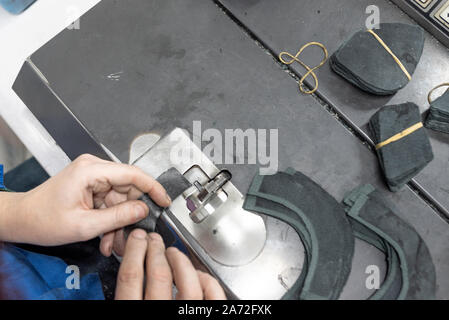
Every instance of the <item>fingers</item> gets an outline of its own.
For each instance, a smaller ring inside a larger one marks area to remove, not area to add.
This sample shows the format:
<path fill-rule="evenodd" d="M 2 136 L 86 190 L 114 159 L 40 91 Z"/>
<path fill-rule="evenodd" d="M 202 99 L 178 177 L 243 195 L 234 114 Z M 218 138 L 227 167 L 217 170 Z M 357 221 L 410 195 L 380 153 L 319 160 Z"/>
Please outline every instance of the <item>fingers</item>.
<path fill-rule="evenodd" d="M 89 195 L 83 200 L 84 207 L 93 208 L 100 208 L 100 210 L 83 210 L 83 219 L 76 218 L 76 240 L 86 240 L 116 230 L 135 223 L 145 218 L 148 214 L 148 208 L 142 201 L 129 201 L 136 199 L 143 193 L 147 194 L 160 206 L 166 207 L 170 205 L 171 201 L 162 185 L 137 167 L 128 165 L 109 162 L 90 155 L 82 155 L 73 162 L 72 170 L 77 170 L 77 175 L 86 185 Z M 110 255 L 110 246 L 114 236 L 108 235 L 100 248 L 103 254 Z"/>
<path fill-rule="evenodd" d="M 115 236 L 115 232 L 113 231 L 103 235 L 100 242 L 100 252 L 106 257 L 110 257 L 112 253 L 113 245 Z"/>
<path fill-rule="evenodd" d="M 217 280 L 210 275 L 201 271 L 197 270 L 198 277 L 203 291 L 205 301 L 206 300 L 226 300 L 226 296 L 224 292 L 224 291 L 220 285 Z"/>
<path fill-rule="evenodd" d="M 114 190 L 111 190 L 103 197 L 106 207 L 111 207 L 115 205 L 119 204 L 128 200 L 137 200 L 137 198 L 135 199 L 128 199 L 126 194 L 121 193 Z"/>
<path fill-rule="evenodd" d="M 150 176 L 146 174 L 140 169 L 136 167 L 128 165 L 115 163 L 97 163 L 85 168 L 86 174 L 89 178 L 91 186 L 95 191 L 95 186 L 103 186 L 105 181 L 115 188 L 119 186 L 124 186 L 133 185 L 142 192 L 147 194 L 159 205 L 165 207 L 169 206 L 171 202 L 165 190 L 160 183 Z"/>
<path fill-rule="evenodd" d="M 130 185 L 126 186 L 113 186 L 113 191 L 117 192 L 126 196 L 127 200 L 136 200 L 143 195 L 143 192 L 138 189 L 134 186 L 133 185 Z"/>
<path fill-rule="evenodd" d="M 125 250 L 126 240 L 124 236 L 124 229 L 120 229 L 118 230 L 109 232 L 103 235 L 100 242 L 100 252 L 106 257 L 110 257 L 113 252 L 121 257 L 124 255 Z"/>
<path fill-rule="evenodd" d="M 148 300 L 172 300 L 172 292 L 173 278 L 171 269 L 165 255 L 165 246 L 160 235 L 156 233 L 149 234 L 146 265 L 147 282 L 145 292 L 145 298 Z"/>
<path fill-rule="evenodd" d="M 127 201 L 114 206 L 113 207 L 96 210 L 91 210 L 81 213 L 83 215 L 82 219 L 79 219 L 83 224 L 81 229 L 83 233 L 82 238 L 86 239 L 86 240 L 94 237 L 100 234 L 104 234 L 114 230 L 122 228 L 128 225 L 134 224 L 143 219 L 149 214 L 149 208 L 141 201 Z"/>
<path fill-rule="evenodd" d="M 105 234 L 102 238 L 100 244 L 100 251 L 104 256 L 109 257 L 113 251 L 120 256 L 123 256 L 125 249 L 126 240 L 124 238 L 124 234 L 123 229 L 118 229 L 120 230 L 110 232 Z M 99 208 L 104 209 L 124 202 L 128 200 L 136 200 L 142 193 L 132 186 L 126 186 L 122 193 L 113 189 L 106 194 L 103 198 L 104 202 Z M 131 194 L 135 191 L 135 195 Z"/>
<path fill-rule="evenodd" d="M 125 252 L 117 280 L 116 299 L 142 299 L 144 290 L 145 290 L 145 299 L 152 300 L 172 300 L 172 286 L 174 281 L 178 290 L 177 299 L 184 300 L 201 300 L 204 298 L 207 300 L 225 300 L 226 296 L 218 281 L 208 274 L 195 269 L 189 259 L 181 252 L 175 248 L 169 248 L 166 250 L 161 236 L 155 233 L 148 235 L 142 229 L 136 229 L 130 235 L 126 244 Z M 146 260 L 146 285 L 144 289 L 144 263 Z"/>
<path fill-rule="evenodd" d="M 203 300 L 203 293 L 201 285 L 198 277 L 197 272 L 188 258 L 181 252 L 177 249 L 172 247 L 166 250 L 166 254 L 167 258 L 172 270 L 174 278 L 175 283 L 178 290 L 177 294 L 176 299 L 183 300 Z"/>
<path fill-rule="evenodd" d="M 140 229 L 136 229 L 131 233 L 126 245 L 125 255 L 124 256 L 119 270 L 117 282 L 115 298 L 118 300 L 142 300 L 143 296 L 144 267 L 144 263 L 148 245 L 146 232 Z"/>
<path fill-rule="evenodd" d="M 113 251 L 120 256 L 123 256 L 125 251 L 126 241 L 124 234 L 124 229 L 120 229 L 115 232 L 115 233 L 113 245 Z"/>

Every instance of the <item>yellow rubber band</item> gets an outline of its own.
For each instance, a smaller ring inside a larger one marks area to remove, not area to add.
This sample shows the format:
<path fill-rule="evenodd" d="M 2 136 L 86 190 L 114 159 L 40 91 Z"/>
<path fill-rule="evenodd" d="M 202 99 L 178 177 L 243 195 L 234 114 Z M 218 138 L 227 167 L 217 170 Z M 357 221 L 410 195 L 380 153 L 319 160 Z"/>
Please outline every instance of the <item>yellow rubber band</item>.
<path fill-rule="evenodd" d="M 287 52 L 281 52 L 279 55 L 279 59 L 283 64 L 289 65 L 296 61 L 302 65 L 308 72 L 301 78 L 299 82 L 300 91 L 306 94 L 311 94 L 315 93 L 318 89 L 319 84 L 318 79 L 314 71 L 319 68 L 323 66 L 326 62 L 328 58 L 328 52 L 325 46 L 318 42 L 309 42 L 300 49 L 295 56 Z M 304 50 L 311 46 L 316 46 L 320 47 L 323 51 L 325 57 L 320 64 L 315 67 L 311 68 L 299 59 L 299 57 Z M 304 82 L 310 75 L 313 77 L 315 84 L 314 88 L 312 90 L 308 90 L 304 88 Z M 291 60 L 285 60 L 283 56 L 288 56 Z"/>
<path fill-rule="evenodd" d="M 447 86 L 449 87 L 449 83 L 442 83 L 431 90 L 428 95 L 428 100 L 429 104 L 433 104 L 431 103 L 433 102 L 431 98 L 432 98 L 432 95 L 435 91 L 436 90 L 442 87 Z"/>
<path fill-rule="evenodd" d="M 408 128 L 403 131 L 384 141 L 376 145 L 376 150 L 378 150 L 383 147 L 389 144 L 399 140 L 409 135 L 414 132 L 423 127 L 422 121 Z"/>
<path fill-rule="evenodd" d="M 368 32 L 372 34 L 385 49 L 393 58 L 407 77 L 409 80 L 410 82 L 412 78 L 410 74 L 402 63 L 392 51 L 380 37 L 372 30 L 367 30 Z"/>

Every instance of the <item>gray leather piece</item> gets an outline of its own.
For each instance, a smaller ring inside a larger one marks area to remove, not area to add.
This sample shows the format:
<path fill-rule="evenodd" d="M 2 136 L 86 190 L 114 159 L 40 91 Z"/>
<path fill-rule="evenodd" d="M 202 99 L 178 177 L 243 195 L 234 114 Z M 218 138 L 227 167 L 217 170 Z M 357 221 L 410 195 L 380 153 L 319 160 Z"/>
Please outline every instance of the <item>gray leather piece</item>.
<path fill-rule="evenodd" d="M 307 268 L 303 268 L 303 273 L 294 285 L 292 290 L 283 297 L 287 299 L 337 299 L 342 291 L 350 272 L 354 248 L 354 240 L 351 227 L 340 204 L 317 184 L 301 173 L 289 169 L 285 172 L 280 172 L 271 176 L 256 176 L 247 194 L 249 198 L 245 201 L 244 208 L 266 214 L 291 224 L 305 241 L 304 245 L 307 252 Z M 254 202 L 255 197 L 260 198 L 274 202 L 274 205 Z M 304 272 L 308 273 L 303 278 Z M 284 206 L 286 210 L 278 206 Z"/>
<path fill-rule="evenodd" d="M 304 44 L 310 41 L 317 41 L 325 44 L 331 54 L 347 39 L 356 32 L 365 29 L 367 22 L 374 22 L 373 8 L 379 8 L 380 22 L 397 22 L 411 24 L 416 23 L 388 0 L 264 0 L 218 0 L 246 27 L 276 56 L 283 50 L 294 54 Z M 378 109 L 387 104 L 397 104 L 409 101 L 418 105 L 423 113 L 428 109 L 427 94 L 435 85 L 448 81 L 447 72 L 449 68 L 449 51 L 429 34 L 425 32 L 425 42 L 423 54 L 411 82 L 394 96 L 380 96 L 369 94 L 350 84 L 343 78 L 338 75 L 327 65 L 315 71 L 319 80 L 318 95 L 340 112 L 342 118 L 346 117 L 364 132 L 368 132 L 367 124 L 370 118 Z M 449 136 L 438 132 L 428 132 L 436 158 L 414 179 L 449 211 L 449 179 L 441 172 L 449 172 Z M 321 58 L 322 53 L 318 50 L 310 49 L 303 52 L 301 59 L 309 65 L 314 67 Z M 304 75 L 306 71 L 296 62 L 289 67 L 299 74 Z M 313 78 L 308 78 L 309 83 L 313 86 Z"/>
<path fill-rule="evenodd" d="M 405 86 L 409 83 L 409 79 L 392 56 L 373 35 L 365 29 L 356 33 L 341 45 L 341 47 L 330 57 L 330 65 L 335 72 L 347 80 L 361 89 L 370 93 L 378 95 L 388 95 L 393 94 Z M 413 75 L 422 54 L 424 46 L 424 32 L 422 28 L 416 25 L 411 25 L 399 23 L 382 23 L 379 29 L 375 29 L 374 31 L 392 51 L 404 66 L 410 75 Z"/>
<path fill-rule="evenodd" d="M 187 189 L 191 186 L 190 182 L 186 180 L 184 176 L 175 168 L 171 168 L 165 172 L 157 178 L 158 182 L 166 189 L 167 193 L 171 199 L 175 199 L 183 193 Z M 125 227 L 125 238 L 133 230 L 137 228 L 141 228 L 148 232 L 152 232 L 157 231 L 156 229 L 158 221 L 164 209 L 158 205 L 147 195 L 143 195 L 139 200 L 143 201 L 149 208 L 149 215 L 144 219 L 133 225 Z"/>
<path fill-rule="evenodd" d="M 438 131 L 445 133 L 449 133 L 449 91 L 446 91 L 444 94 L 432 102 L 430 106 L 429 112 L 426 119 L 425 124 L 426 127 L 433 130 Z"/>
<path fill-rule="evenodd" d="M 179 196 L 192 185 L 177 169 L 171 168 L 158 177 L 157 180 L 165 189 L 169 197 L 173 200 Z"/>
<path fill-rule="evenodd" d="M 435 269 L 428 249 L 425 243 L 413 227 L 403 220 L 397 214 L 397 209 L 370 185 L 365 185 L 357 188 L 349 193 L 343 201 L 348 215 L 371 230 L 375 232 L 389 244 L 396 252 L 399 259 L 402 276 L 402 285 L 397 299 L 411 299 L 415 300 L 428 299 L 435 299 L 436 281 Z"/>
<path fill-rule="evenodd" d="M 244 207 L 247 210 L 270 216 L 288 223 L 295 229 L 304 245 L 305 251 L 305 258 L 300 275 L 283 299 L 337 299 L 347 279 L 348 274 L 339 270 L 332 260 L 336 257 L 328 254 L 331 252 L 339 252 L 341 244 L 335 238 L 339 232 L 329 233 L 327 239 L 321 230 L 328 223 L 335 223 L 330 219 L 323 216 L 327 215 L 331 218 L 334 213 L 342 212 L 340 208 L 335 207 L 331 210 L 322 210 L 318 204 L 322 202 L 323 198 L 334 199 L 320 188 L 315 188 L 316 184 L 307 184 L 308 178 L 301 174 L 295 174 L 291 168 L 287 173 L 279 173 L 270 180 L 270 186 L 274 188 L 279 187 L 284 195 L 280 197 L 269 193 L 260 192 L 263 177 L 259 176 L 255 177 L 246 197 Z M 388 267 L 385 278 L 380 289 L 375 292 L 369 299 L 376 300 L 392 300 L 397 298 L 402 284 L 399 261 L 396 253 L 387 242 L 374 232 L 350 217 L 352 230 L 348 230 L 344 222 L 341 232 L 348 232 L 345 236 L 349 238 L 354 236 L 372 245 L 383 252 L 387 258 Z M 325 297 L 313 291 L 303 291 L 305 280 L 311 277 L 322 280 L 321 285 L 329 292 Z M 330 280 L 323 274 L 318 274 L 325 269 L 316 268 L 318 264 L 329 268 L 326 272 L 342 277 L 332 286 L 325 282 Z M 284 200 L 291 195 L 295 195 L 299 198 L 305 198 L 305 203 L 300 208 L 293 207 L 291 202 Z M 297 178 L 288 180 L 280 178 L 284 175 L 292 175 Z M 346 254 L 351 255 L 352 246 L 341 247 L 346 250 Z M 342 225 L 338 222 L 330 227 L 339 230 Z M 308 197 L 310 192 L 312 196 L 320 199 L 314 201 Z M 318 217 L 313 217 L 317 211 L 321 210 Z M 298 181 L 304 186 L 298 189 Z M 323 244 L 328 246 L 323 249 Z"/>
<path fill-rule="evenodd" d="M 448 225 L 408 187 L 395 194 L 386 191 L 375 155 L 370 152 L 312 97 L 301 95 L 296 82 L 286 73 L 230 19 L 211 1 L 179 0 L 161 1 L 143 0 L 104 1 L 82 17 L 82 28 L 78 30 L 65 30 L 32 56 L 32 60 L 49 81 L 51 86 L 82 124 L 104 145 L 124 162 L 128 162 L 129 146 L 137 135 L 148 132 L 163 134 L 177 126 L 191 130 L 192 120 L 202 120 L 202 129 L 216 128 L 224 135 L 225 129 L 246 128 L 279 129 L 279 170 L 291 166 L 305 173 L 340 201 L 346 191 L 363 183 L 371 183 L 399 206 L 404 218 L 414 225 L 429 246 L 438 271 L 439 298 L 449 298 L 449 274 Z M 301 44 L 311 40 L 320 40 L 333 52 L 349 34 L 364 27 L 366 5 L 374 4 L 380 7 L 384 21 L 408 20 L 384 0 L 258 1 L 239 1 L 235 4 L 252 7 L 247 16 L 266 29 L 250 28 L 271 43 L 281 41 L 280 49 L 295 53 Z M 385 98 L 366 94 L 350 85 L 326 66 L 317 71 L 321 89 L 341 107 L 345 107 L 356 120 L 366 119 L 385 102 Z M 424 55 L 417 71 L 426 77 L 419 77 L 419 86 L 411 84 L 397 94 L 420 99 L 419 88 L 433 88 L 442 70 L 428 73 L 436 53 L 438 65 L 447 65 L 431 41 L 425 41 L 432 55 Z M 226 165 L 234 175 L 233 182 L 240 191 L 246 191 L 257 169 L 257 165 Z M 449 162 L 443 156 L 445 167 L 437 166 L 437 174 L 428 179 L 445 198 L 449 199 L 442 189 L 448 178 L 441 174 Z M 358 297 L 369 293 L 358 280 L 347 291 L 347 297 Z M 304 59 L 312 65 L 316 61 L 313 50 L 304 52 Z M 440 134 L 436 139 L 442 146 L 434 150 L 446 154 L 444 135 Z M 121 71 L 120 80 L 110 80 L 107 75 Z M 64 151 L 83 146 L 78 142 L 64 146 Z M 25 93 L 31 97 L 39 97 L 39 91 L 31 89 Z M 366 264 L 356 265 L 363 277 Z M 372 257 L 372 252 L 360 252 L 363 257 Z M 264 13 L 265 17 L 253 16 L 256 11 Z M 46 104 L 40 106 L 44 116 Z"/>
<path fill-rule="evenodd" d="M 279 203 L 266 199 L 261 196 L 253 196 L 248 194 L 245 199 L 244 208 L 249 211 L 273 217 L 281 220 L 289 224 L 296 232 L 299 236 L 304 246 L 305 255 L 300 275 L 296 280 L 290 289 L 282 298 L 285 300 L 297 300 L 301 299 L 301 294 L 305 279 L 309 271 L 309 267 L 312 257 L 311 258 L 313 242 L 312 241 L 312 237 L 308 228 L 300 216 L 294 211 Z M 336 295 L 334 293 L 330 295 Z"/>
<path fill-rule="evenodd" d="M 378 157 L 389 188 L 393 191 L 398 191 L 425 167 L 429 162 L 433 160 L 433 152 L 425 128 L 420 128 L 412 133 L 377 150 Z M 421 116 L 419 112 L 419 108 L 413 103 L 405 103 L 405 104 L 386 106 L 380 109 L 371 119 L 369 124 L 375 144 L 383 142 L 416 124 L 421 122 Z"/>

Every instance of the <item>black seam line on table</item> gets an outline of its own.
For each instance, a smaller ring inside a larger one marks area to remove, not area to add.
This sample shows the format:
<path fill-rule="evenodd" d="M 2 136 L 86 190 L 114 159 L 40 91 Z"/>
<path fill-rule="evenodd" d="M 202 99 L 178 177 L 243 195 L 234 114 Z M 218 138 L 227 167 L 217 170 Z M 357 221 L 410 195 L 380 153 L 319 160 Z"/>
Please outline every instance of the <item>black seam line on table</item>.
<path fill-rule="evenodd" d="M 375 145 L 371 138 L 344 113 L 337 107 L 326 97 L 321 93 L 319 88 L 314 94 L 310 95 L 349 132 L 360 140 L 362 144 L 368 148 L 371 152 L 375 153 Z M 299 84 L 302 75 L 289 66 L 284 65 L 279 62 L 277 53 L 250 29 L 239 19 L 223 4 L 218 0 L 211 0 L 227 17 L 237 24 L 239 28 L 267 54 L 271 56 L 274 61 L 281 69 L 287 73 Z M 449 211 L 422 186 L 413 178 L 407 185 L 410 189 L 447 223 L 449 224 Z M 310 90 L 311 88 L 310 82 L 306 79 L 304 83 Z"/>

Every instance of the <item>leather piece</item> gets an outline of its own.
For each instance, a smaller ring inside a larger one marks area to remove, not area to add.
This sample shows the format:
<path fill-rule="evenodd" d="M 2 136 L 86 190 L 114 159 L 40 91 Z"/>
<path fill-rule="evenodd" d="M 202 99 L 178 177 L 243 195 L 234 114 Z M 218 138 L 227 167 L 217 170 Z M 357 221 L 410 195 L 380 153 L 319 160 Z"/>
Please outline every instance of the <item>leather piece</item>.
<path fill-rule="evenodd" d="M 387 268 L 385 277 L 379 289 L 374 292 L 369 298 L 368 300 L 394 300 L 398 297 L 402 284 L 402 279 L 400 269 L 399 258 L 397 254 L 389 244 L 372 230 L 371 230 L 348 215 L 348 217 L 352 227 L 354 236 L 359 239 L 365 241 L 384 253 L 386 258 Z"/>
<path fill-rule="evenodd" d="M 286 294 L 281 298 L 285 300 L 297 300 L 301 299 L 301 293 L 305 279 L 309 271 L 309 267 L 311 259 L 312 247 L 312 236 L 308 228 L 300 216 L 294 211 L 276 202 L 257 196 L 247 195 L 244 204 L 244 209 L 253 212 L 277 218 L 289 224 L 296 232 L 299 236 L 304 246 L 305 252 L 304 260 L 300 274 L 298 278 Z"/>
<path fill-rule="evenodd" d="M 312 182 L 307 184 L 305 175 L 296 173 L 289 169 L 287 173 L 280 173 L 271 179 L 267 184 L 276 189 L 282 188 L 282 197 L 273 196 L 273 194 L 260 192 L 264 177 L 256 176 L 245 200 L 244 207 L 247 210 L 270 216 L 282 220 L 294 228 L 303 243 L 305 251 L 305 256 L 300 275 L 288 292 L 284 295 L 282 299 L 337 299 L 347 280 L 349 273 L 341 272 L 338 267 L 327 271 L 316 266 L 322 266 L 334 268 L 336 259 L 330 253 L 338 252 L 342 248 L 336 237 L 338 233 L 331 233 L 327 236 L 322 230 L 327 230 L 334 228 L 339 229 L 340 224 L 333 221 L 334 212 L 344 216 L 341 207 L 332 201 L 330 196 L 326 195 L 325 191 Z M 381 287 L 368 299 L 375 300 L 389 300 L 396 299 L 402 286 L 402 281 L 398 256 L 388 243 L 373 231 L 349 216 L 351 227 L 344 223 L 341 231 L 346 233 L 345 237 L 353 241 L 352 235 L 374 246 L 385 253 L 388 264 L 386 275 Z M 306 278 L 313 278 L 328 292 L 324 296 L 321 291 L 303 291 Z M 286 198 L 292 199 L 296 193 L 297 198 L 306 198 L 300 207 L 306 212 L 292 205 Z M 322 203 L 323 198 L 329 200 L 335 206 L 330 210 L 325 210 L 317 204 Z M 333 279 L 335 285 L 326 284 L 328 273 L 335 275 L 340 279 Z M 346 256 L 353 256 L 353 244 L 346 247 Z M 279 177 L 291 175 L 296 178 L 289 182 Z M 308 192 L 312 193 L 315 199 L 306 196 Z M 331 226 L 326 226 L 329 222 Z"/>
<path fill-rule="evenodd" d="M 425 123 L 425 125 L 427 128 L 449 134 L 449 91 L 446 91 L 445 93 L 430 104 L 430 108 Z"/>
<path fill-rule="evenodd" d="M 354 85 L 365 91 L 378 95 L 388 95 L 393 94 L 407 85 L 409 80 L 399 65 L 394 59 L 374 36 L 365 30 L 356 33 L 341 45 L 339 49 L 330 57 L 330 64 L 333 70 L 338 74 Z M 399 23 L 385 23 L 380 25 L 380 29 L 373 30 L 385 43 L 402 63 L 410 75 L 412 76 L 422 55 L 424 44 L 424 31 L 419 26 Z"/>
<path fill-rule="evenodd" d="M 414 132 L 377 150 L 378 158 L 389 188 L 392 191 L 398 191 L 424 168 L 429 162 L 433 160 L 433 151 L 428 137 L 425 128 L 420 128 Z M 375 145 L 388 139 L 422 121 L 418 106 L 413 103 L 405 103 L 405 104 L 386 106 L 382 108 L 370 119 L 369 126 Z"/>
<path fill-rule="evenodd" d="M 354 241 L 351 227 L 341 206 L 325 191 L 318 185 L 301 173 L 288 168 L 287 172 L 280 172 L 271 176 L 262 176 L 258 175 L 254 178 L 244 205 L 244 209 L 263 213 L 282 220 L 291 225 L 299 233 L 307 252 L 306 257 L 307 265 L 303 268 L 303 272 L 292 288 L 283 298 L 288 299 L 337 299 L 340 294 L 349 275 L 354 248 Z M 269 200 L 272 204 L 253 202 L 255 198 Z"/>
<path fill-rule="evenodd" d="M 348 215 L 369 229 L 375 232 L 388 243 L 398 255 L 402 279 L 402 284 L 401 289 L 397 297 L 398 300 L 409 299 L 415 300 L 428 299 L 435 299 L 436 281 L 435 269 L 428 249 L 423 240 L 413 227 L 399 217 L 396 213 L 396 209 L 393 204 L 384 199 L 379 192 L 369 185 L 365 185 L 357 188 L 348 194 L 343 201 Z"/>
<path fill-rule="evenodd" d="M 138 200 L 142 200 L 150 209 L 149 214 L 146 218 L 133 225 L 125 227 L 125 237 L 127 237 L 131 231 L 137 228 L 140 228 L 148 232 L 157 232 L 161 234 L 164 240 L 166 245 L 170 246 L 175 240 L 173 233 L 169 229 L 159 218 L 164 210 L 165 209 L 159 206 L 150 199 L 148 195 L 144 195 Z M 190 182 L 175 168 L 171 168 L 158 177 L 157 181 L 166 189 L 167 193 L 171 199 L 175 199 L 191 186 Z"/>

